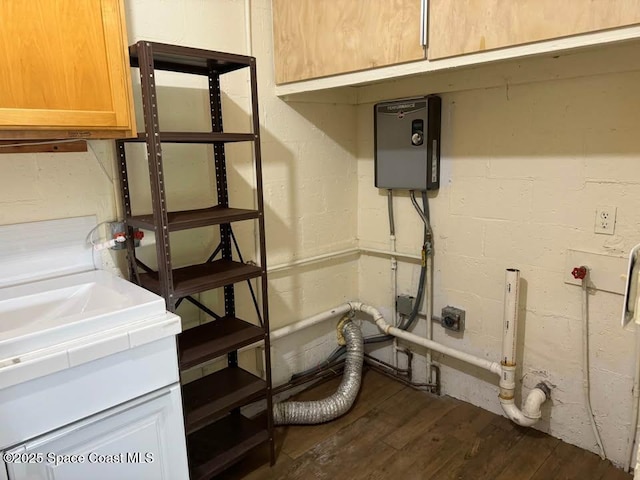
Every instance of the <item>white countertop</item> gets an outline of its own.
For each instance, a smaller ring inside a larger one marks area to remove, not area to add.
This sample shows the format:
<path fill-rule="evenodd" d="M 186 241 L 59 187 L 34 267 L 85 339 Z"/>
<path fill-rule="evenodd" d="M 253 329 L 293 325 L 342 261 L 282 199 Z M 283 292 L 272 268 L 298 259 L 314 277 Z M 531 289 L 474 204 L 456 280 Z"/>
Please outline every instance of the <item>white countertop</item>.
<path fill-rule="evenodd" d="M 106 271 L 92 270 L 0 289 L 0 389 L 66 369 L 151 342 L 167 336 L 178 334 L 181 330 L 180 318 L 165 311 L 164 299 Z"/>

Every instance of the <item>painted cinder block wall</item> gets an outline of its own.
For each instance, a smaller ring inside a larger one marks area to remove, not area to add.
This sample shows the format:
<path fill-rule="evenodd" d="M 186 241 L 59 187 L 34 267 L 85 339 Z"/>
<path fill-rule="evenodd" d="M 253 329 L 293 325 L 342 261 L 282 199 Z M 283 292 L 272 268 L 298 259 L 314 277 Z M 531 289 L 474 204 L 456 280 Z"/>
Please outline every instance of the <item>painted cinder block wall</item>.
<path fill-rule="evenodd" d="M 274 95 L 271 35 L 270 2 L 252 2 L 253 17 L 251 21 L 254 39 L 250 49 L 244 1 L 220 0 L 213 2 L 190 0 L 162 3 L 138 0 L 127 2 L 130 42 L 142 39 L 243 54 L 251 54 L 257 57 L 267 247 L 269 265 L 280 265 L 294 260 L 354 246 L 357 226 L 355 140 L 355 110 L 350 106 L 307 104 L 289 105 Z M 356 295 L 357 274 L 351 258 L 343 261 L 281 271 L 274 274 L 269 281 L 272 329 L 282 326 Z M 247 131 L 250 127 L 247 74 L 241 71 L 222 79 L 224 127 L 228 131 Z M 227 151 L 231 201 L 237 205 L 249 207 L 253 204 L 252 186 L 254 182 L 250 147 L 234 144 Z M 178 106 L 184 96 L 202 95 L 203 101 L 190 105 L 205 122 L 194 128 L 208 128 L 208 97 L 207 84 L 189 76 L 169 74 L 165 83 L 171 107 Z M 244 222 L 237 225 L 236 233 L 246 258 L 253 258 L 253 223 Z M 209 169 L 207 199 L 214 195 L 213 163 L 210 156 L 205 162 Z M 185 118 L 166 108 L 171 128 L 179 128 Z M 249 313 L 247 297 L 238 299 L 238 309 Z M 182 183 L 184 198 L 191 195 L 189 181 Z M 192 180 L 200 182 L 198 169 L 191 169 Z M 205 195 L 196 195 L 200 202 Z"/>
<path fill-rule="evenodd" d="M 260 99 L 260 113 L 264 169 L 265 211 L 268 259 L 271 266 L 282 265 L 297 260 L 355 247 L 357 243 L 357 214 L 356 110 L 350 105 L 298 102 L 290 104 L 275 96 L 274 85 L 271 0 L 251 0 L 252 54 L 257 58 Z M 272 329 L 290 324 L 358 296 L 358 280 L 357 257 L 351 256 L 277 271 L 270 276 L 269 288 L 270 314 Z M 335 345 L 335 326 L 329 322 L 301 334 L 285 338 L 272 344 L 273 383 L 284 383 L 293 373 L 317 365 Z"/>
<path fill-rule="evenodd" d="M 462 336 L 445 332 L 438 324 L 434 325 L 435 340 L 493 360 L 500 358 L 504 273 L 505 268 L 519 268 L 522 276 L 519 341 L 523 397 L 538 381 L 545 380 L 556 386 L 539 428 L 574 444 L 595 451 L 596 446 L 584 406 L 581 363 L 581 288 L 563 283 L 566 252 L 568 248 L 624 256 L 640 239 L 640 138 L 636 132 L 640 117 L 639 71 L 456 92 L 443 94 L 442 133 L 442 188 L 429 196 L 435 240 L 435 313 L 448 304 L 466 309 L 466 330 Z M 630 425 L 635 327 L 621 328 L 622 296 L 597 290 L 590 295 L 591 386 L 593 407 L 609 459 L 619 464 L 624 462 Z M 386 193 L 373 188 L 373 104 L 358 105 L 358 170 L 359 240 L 362 247 L 387 248 Z M 498 413 L 496 379 L 458 362 L 442 359 L 443 392 Z M 389 260 L 365 256 L 360 263 L 360 299 L 390 310 Z M 399 251 L 419 252 L 422 232 L 422 224 L 405 194 L 396 201 L 397 242 Z M 615 205 L 619 207 L 614 236 L 593 234 L 596 206 Z M 404 264 L 399 269 L 401 293 L 416 292 L 418 267 Z M 424 375 L 424 360 L 418 356 L 417 371 Z M 426 82 L 422 94 L 431 93 Z M 377 354 L 390 358 L 389 350 Z M 416 329 L 424 333 L 424 321 Z M 387 98 L 395 98 L 391 87 Z"/>
<path fill-rule="evenodd" d="M 288 105 L 273 94 L 273 85 L 270 1 L 253 2 L 254 53 L 258 58 L 258 70 L 268 257 L 269 265 L 280 265 L 294 260 L 355 246 L 357 219 L 355 141 L 355 109 L 351 106 L 311 104 Z M 94 214 L 100 222 L 122 217 L 112 141 L 91 141 L 92 152 L 66 154 L 0 154 L 0 225 Z M 125 0 L 129 43 L 143 39 L 242 54 L 249 54 L 244 1 L 238 0 Z M 271 275 L 269 285 L 272 328 L 278 328 L 357 296 L 357 257 L 347 257 L 334 261 L 282 270 Z M 163 149 L 169 206 L 173 209 L 204 207 L 215 198 L 215 177 L 211 153 L 205 147 L 165 145 Z M 209 125 L 207 82 L 194 76 L 160 73 L 157 77 L 161 129 L 208 129 Z M 272 356 L 276 382 L 286 381 L 293 372 L 320 361 L 335 336 L 331 325 L 324 325 L 300 337 L 275 344 Z M 225 128 L 237 130 L 249 129 L 248 76 L 241 74 L 223 79 Z M 248 147 L 233 146 L 228 153 L 231 199 L 238 206 L 251 206 L 253 178 Z M 213 228 L 176 233 L 171 249 L 177 264 L 202 261 L 211 253 L 216 237 Z M 128 149 L 130 180 L 135 213 L 150 210 L 149 184 L 144 150 L 140 145 Z M 247 260 L 254 257 L 252 223 L 239 223 L 236 232 Z M 187 327 L 204 320 L 203 316 L 185 301 L 178 310 Z M 119 274 L 124 263 L 122 254 L 105 253 L 105 267 Z M 239 287 L 238 310 L 249 318 L 252 306 L 244 286 Z M 135 70 L 133 77 L 139 130 L 143 126 L 139 97 L 139 81 Z M 240 359 L 244 367 L 257 370 L 256 357 L 248 352 Z M 153 265 L 156 259 L 153 247 L 145 247 L 144 257 Z M 192 371 L 184 380 L 198 377 L 199 371 Z M 101 161 L 114 185 L 96 162 Z M 216 305 L 215 294 L 204 298 Z"/>
<path fill-rule="evenodd" d="M 640 103 L 637 71 L 443 94 L 443 187 L 430 200 L 436 239 L 435 312 L 448 303 L 467 310 L 467 329 L 462 339 L 444 333 L 436 325 L 435 339 L 496 360 L 500 347 L 504 268 L 516 267 L 522 270 L 523 285 L 521 342 L 527 346 L 522 356 L 524 392 L 542 378 L 555 384 L 552 410 L 547 410 L 541 428 L 567 441 L 594 450 L 594 444 L 583 406 L 580 363 L 580 291 L 562 282 L 566 248 L 623 254 L 638 241 L 640 218 L 640 138 L 636 133 Z M 252 4 L 253 54 L 258 58 L 263 148 L 268 253 L 271 265 L 355 246 L 387 248 L 388 243 L 385 195 L 373 187 L 372 104 L 357 106 L 282 101 L 274 95 L 270 1 L 254 0 Z M 42 154 L 0 155 L 0 224 L 95 214 L 101 222 L 119 215 L 118 194 L 90 152 L 83 154 Z M 293 268 L 270 277 L 271 318 L 275 328 L 357 297 L 390 312 L 391 303 L 388 259 L 364 256 Z M 591 298 L 591 321 L 593 405 L 610 459 L 623 463 L 630 413 L 633 330 L 619 328 L 620 296 L 598 291 Z M 247 54 L 244 2 L 236 0 L 158 2 L 149 0 L 126 1 L 130 42 L 146 39 Z M 294 371 L 314 364 L 334 348 L 332 322 L 274 345 L 274 380 L 283 381 Z M 171 76 L 162 79 L 162 96 L 171 103 L 161 120 L 176 125 L 206 126 L 206 110 L 200 105 L 207 95 L 201 83 Z M 498 413 L 495 383 L 483 381 L 484 373 L 443 358 L 443 392 Z M 173 204 L 190 206 L 211 199 L 212 164 L 197 160 L 181 173 L 174 168 Z M 401 195 L 396 202 L 398 250 L 418 252 L 421 225 L 407 198 Z M 593 235 L 594 206 L 601 204 L 618 206 L 616 236 Z M 244 79 L 232 83 L 225 101 L 239 127 L 248 123 Z M 242 150 L 234 152 L 233 186 L 240 202 L 251 202 L 246 158 Z M 417 287 L 418 267 L 412 264 L 399 265 L 400 292 L 413 293 Z M 115 179 L 115 156 L 110 142 L 90 142 L 110 176 Z M 194 247 L 192 237 L 179 242 L 176 247 L 185 260 L 206 253 L 210 236 Z M 384 99 L 407 96 L 405 89 L 393 86 L 384 88 Z M 144 191 L 148 182 L 142 169 L 132 190 Z M 202 321 L 196 311 L 180 312 L 190 322 Z M 121 257 L 107 255 L 108 267 L 115 269 Z M 427 84 L 411 94 L 432 93 Z M 417 355 L 416 372 L 423 372 Z"/>
<path fill-rule="evenodd" d="M 430 90 L 429 81 L 392 82 L 358 89 L 357 98 L 389 99 L 452 90 L 451 85 L 466 85 L 461 91 L 443 94 L 442 189 L 429 197 L 436 239 L 434 312 L 449 304 L 466 308 L 468 328 L 462 337 L 448 334 L 435 325 L 435 339 L 444 343 L 497 361 L 501 346 L 504 269 L 514 267 L 522 271 L 522 295 L 520 308 L 519 361 L 523 397 L 541 379 L 555 385 L 553 400 L 538 428 L 569 442 L 594 451 L 596 447 L 584 408 L 581 362 L 581 288 L 563 283 L 566 249 L 571 248 L 622 256 L 639 241 L 640 221 L 640 138 L 636 133 L 640 107 L 640 92 L 635 87 L 640 79 L 635 55 L 638 48 L 615 46 L 589 56 L 572 55 L 559 67 L 528 59 L 501 70 L 490 66 L 457 75 L 437 75 L 438 90 Z M 622 329 L 619 322 L 622 296 L 597 290 L 590 298 L 592 404 L 610 460 L 624 464 L 631 413 L 634 326 Z M 386 195 L 373 186 L 373 103 L 354 106 L 357 147 L 357 200 L 358 246 L 385 249 L 389 246 Z M 443 392 L 500 414 L 495 377 L 463 364 L 435 356 L 442 366 Z M 358 263 L 358 297 L 388 314 L 392 307 L 389 259 L 362 254 Z M 417 254 L 420 249 L 422 225 L 404 192 L 396 201 L 396 230 L 398 250 Z M 253 51 L 263 64 L 272 62 L 270 1 L 253 1 Z M 595 235 L 593 229 L 596 205 L 617 205 L 618 217 L 615 236 Z M 419 266 L 402 262 L 399 267 L 399 292 L 416 293 Z M 312 122 L 303 139 L 337 135 L 331 123 Z M 304 151 L 302 162 L 314 157 L 319 173 L 329 171 L 326 154 Z M 322 335 L 317 343 L 328 352 L 335 348 L 332 338 Z M 606 60 L 601 72 L 623 72 L 590 74 L 593 60 Z M 414 371 L 424 374 L 424 357 L 417 355 Z M 306 119 L 319 106 L 307 104 L 308 110 L 298 110 Z M 389 347 L 376 353 L 391 361 Z M 295 98 L 289 105 L 297 110 L 303 106 Z M 420 334 L 426 329 L 424 320 L 415 327 Z M 346 175 L 345 164 L 332 164 Z M 372 333 L 376 331 L 365 322 L 365 328 Z"/>

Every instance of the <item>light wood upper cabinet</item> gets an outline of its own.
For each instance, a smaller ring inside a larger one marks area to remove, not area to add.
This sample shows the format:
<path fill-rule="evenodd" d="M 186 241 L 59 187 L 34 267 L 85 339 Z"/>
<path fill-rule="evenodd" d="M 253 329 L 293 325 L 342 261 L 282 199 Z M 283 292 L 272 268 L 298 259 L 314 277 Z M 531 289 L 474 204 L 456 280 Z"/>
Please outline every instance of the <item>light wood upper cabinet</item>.
<path fill-rule="evenodd" d="M 272 0 L 276 81 L 279 84 L 424 59 L 424 49 L 421 43 L 421 0 Z"/>
<path fill-rule="evenodd" d="M 68 137 L 101 138 L 132 136 L 135 130 L 123 0 L 0 0 L 0 138 L 64 138 Z"/>
<path fill-rule="evenodd" d="M 429 43 L 428 56 L 430 60 L 464 54 L 546 40 L 630 25 L 640 23 L 640 0 L 429 0 Z"/>

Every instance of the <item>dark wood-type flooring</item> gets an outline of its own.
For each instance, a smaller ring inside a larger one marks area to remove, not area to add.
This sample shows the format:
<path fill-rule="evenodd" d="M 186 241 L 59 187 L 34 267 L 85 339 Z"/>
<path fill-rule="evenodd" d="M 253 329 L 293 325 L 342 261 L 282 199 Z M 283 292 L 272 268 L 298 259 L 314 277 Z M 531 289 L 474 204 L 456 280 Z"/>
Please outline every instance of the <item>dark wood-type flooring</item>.
<path fill-rule="evenodd" d="M 276 429 L 277 464 L 269 468 L 266 449 L 256 451 L 244 460 L 224 473 L 220 478 L 253 480 L 272 479 L 427 479 L 448 480 L 627 480 L 633 477 L 591 453 L 534 430 L 518 427 L 505 418 L 449 397 L 438 397 L 409 388 L 379 373 L 370 370 L 365 372 L 359 397 L 349 413 L 336 421 L 321 425 L 281 427 Z M 339 382 L 338 377 L 299 394 L 297 400 L 321 399 L 334 392 Z"/>

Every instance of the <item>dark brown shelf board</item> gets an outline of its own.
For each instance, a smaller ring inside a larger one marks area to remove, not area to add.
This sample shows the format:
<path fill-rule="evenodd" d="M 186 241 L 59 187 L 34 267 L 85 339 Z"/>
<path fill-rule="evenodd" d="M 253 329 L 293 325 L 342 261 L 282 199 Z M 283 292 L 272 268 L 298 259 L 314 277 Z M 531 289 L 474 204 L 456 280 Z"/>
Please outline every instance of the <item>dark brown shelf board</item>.
<path fill-rule="evenodd" d="M 154 61 L 154 70 L 165 70 L 202 75 L 209 75 L 211 70 L 221 74 L 250 66 L 255 61 L 254 57 L 240 55 L 202 49 L 151 42 L 140 41 L 129 47 L 130 60 L 131 66 L 138 67 L 139 49 L 143 48 L 143 43 L 149 44 Z"/>
<path fill-rule="evenodd" d="M 263 273 L 260 267 L 225 259 L 212 262 L 184 267 L 173 270 L 174 295 L 179 298 L 258 277 Z M 160 287 L 158 273 L 140 273 L 141 285 L 151 291 L 160 294 Z"/>
<path fill-rule="evenodd" d="M 169 212 L 168 215 L 169 231 L 178 231 L 188 229 L 228 223 L 259 218 L 260 214 L 259 211 L 246 209 L 228 208 L 220 206 L 214 206 L 209 208 Z M 140 228 L 150 230 L 155 230 L 153 214 L 133 216 L 127 220 L 129 225 L 135 228 Z"/>
<path fill-rule="evenodd" d="M 264 380 L 238 367 L 230 366 L 224 369 L 201 378 L 187 384 L 182 387 L 185 416 L 185 427 L 188 434 L 227 414 L 231 410 L 250 403 L 266 393 L 267 384 Z"/>
<path fill-rule="evenodd" d="M 159 138 L 161 142 L 170 143 L 208 144 L 215 143 L 247 142 L 256 140 L 257 136 L 252 133 L 233 133 L 211 132 L 159 132 Z M 124 142 L 146 142 L 146 133 L 142 132 L 135 137 L 121 140 Z"/>
<path fill-rule="evenodd" d="M 263 328 L 234 317 L 225 317 L 186 330 L 178 335 L 179 357 L 180 368 L 184 370 L 221 356 L 225 354 L 264 339 L 265 333 Z"/>
<path fill-rule="evenodd" d="M 190 465 L 190 480 L 207 480 L 220 473 L 239 460 L 251 450 L 267 441 L 269 437 L 268 431 L 258 423 L 250 420 L 240 414 L 234 413 L 198 431 L 188 435 L 187 440 Z"/>

